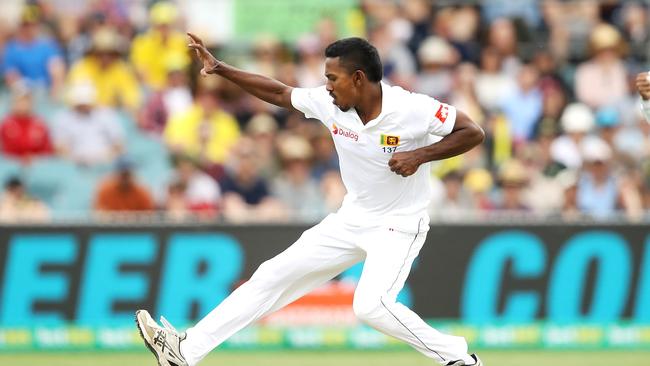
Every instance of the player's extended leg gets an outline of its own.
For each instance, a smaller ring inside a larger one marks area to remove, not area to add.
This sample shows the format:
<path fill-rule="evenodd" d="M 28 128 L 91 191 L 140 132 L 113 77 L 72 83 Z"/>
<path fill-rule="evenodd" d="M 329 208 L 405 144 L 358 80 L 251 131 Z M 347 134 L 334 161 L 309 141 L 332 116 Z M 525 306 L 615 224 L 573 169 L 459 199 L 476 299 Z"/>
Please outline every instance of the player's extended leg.
<path fill-rule="evenodd" d="M 374 230 L 365 236 L 361 246 L 367 253 L 364 269 L 354 296 L 353 309 L 359 319 L 378 330 L 406 342 L 420 352 L 442 364 L 472 365 L 477 363 L 475 359 L 467 353 L 467 344 L 464 338 L 444 334 L 427 325 L 417 314 L 402 304 L 396 302 L 397 295 L 402 289 L 414 260 L 417 256 L 426 238 L 426 233 L 410 234 L 386 228 Z"/>
<path fill-rule="evenodd" d="M 288 304 L 334 277 L 347 268 L 363 259 L 365 253 L 354 245 L 356 233 L 346 229 L 344 225 L 340 225 L 334 217 L 331 216 L 313 228 L 308 230 L 289 248 L 275 257 L 263 263 L 249 280 L 238 288 L 219 305 L 193 327 L 187 330 L 187 338 L 181 342 L 181 351 L 189 365 L 195 365 L 213 349 L 235 333 L 254 321 Z"/>

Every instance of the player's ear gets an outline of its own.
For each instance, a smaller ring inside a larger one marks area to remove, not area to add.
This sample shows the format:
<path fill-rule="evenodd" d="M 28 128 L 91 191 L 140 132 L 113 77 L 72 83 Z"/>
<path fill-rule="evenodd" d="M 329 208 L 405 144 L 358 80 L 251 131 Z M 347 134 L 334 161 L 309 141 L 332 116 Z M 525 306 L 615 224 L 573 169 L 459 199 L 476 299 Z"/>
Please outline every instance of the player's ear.
<path fill-rule="evenodd" d="M 361 86 L 362 82 L 366 77 L 364 72 L 360 70 L 356 70 L 352 75 L 352 77 L 353 85 L 359 87 Z"/>

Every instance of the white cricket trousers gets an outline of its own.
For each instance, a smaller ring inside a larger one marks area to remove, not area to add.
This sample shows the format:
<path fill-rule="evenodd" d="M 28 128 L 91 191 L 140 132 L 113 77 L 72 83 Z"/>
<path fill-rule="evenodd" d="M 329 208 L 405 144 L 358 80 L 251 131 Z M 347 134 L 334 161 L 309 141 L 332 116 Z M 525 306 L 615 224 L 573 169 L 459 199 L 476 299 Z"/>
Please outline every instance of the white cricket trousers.
<path fill-rule="evenodd" d="M 386 334 L 404 341 L 423 354 L 444 365 L 453 360 L 462 360 L 471 365 L 473 360 L 467 353 L 467 344 L 464 338 L 444 334 L 427 325 L 417 314 L 395 300 L 407 279 L 412 263 L 417 256 L 426 238 L 426 232 L 406 233 L 384 226 L 361 228 L 345 224 L 336 214 L 331 214 L 315 227 L 304 232 L 294 244 L 278 255 L 260 265 L 249 281 L 243 284 L 193 327 L 187 330 L 187 338 L 181 344 L 181 351 L 190 366 L 194 366 L 212 350 L 234 334 L 252 322 L 285 306 L 336 276 L 349 267 L 365 259 L 363 271 L 354 295 L 353 311 L 361 321 Z"/>

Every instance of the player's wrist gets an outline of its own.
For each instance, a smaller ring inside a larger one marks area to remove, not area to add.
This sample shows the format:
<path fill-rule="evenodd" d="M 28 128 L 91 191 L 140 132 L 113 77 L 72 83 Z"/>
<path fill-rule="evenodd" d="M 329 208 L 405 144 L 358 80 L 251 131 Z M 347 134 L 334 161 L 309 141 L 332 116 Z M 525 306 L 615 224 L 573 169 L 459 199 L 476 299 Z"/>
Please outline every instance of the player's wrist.
<path fill-rule="evenodd" d="M 209 74 L 217 74 L 223 67 L 223 62 L 220 61 L 215 59 L 212 64 L 212 65 L 207 68 L 206 69 L 206 73 Z"/>

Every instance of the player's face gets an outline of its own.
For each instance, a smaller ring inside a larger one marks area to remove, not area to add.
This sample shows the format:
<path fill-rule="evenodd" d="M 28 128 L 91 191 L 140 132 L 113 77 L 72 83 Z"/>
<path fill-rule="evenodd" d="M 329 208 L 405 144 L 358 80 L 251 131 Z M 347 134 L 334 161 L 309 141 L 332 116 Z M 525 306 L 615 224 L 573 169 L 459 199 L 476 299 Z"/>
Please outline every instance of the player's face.
<path fill-rule="evenodd" d="M 355 106 L 358 94 L 353 81 L 353 74 L 350 74 L 348 70 L 340 64 L 340 57 L 334 58 L 326 58 L 325 69 L 325 75 L 327 79 L 326 89 L 333 98 L 333 103 L 344 112 Z"/>

